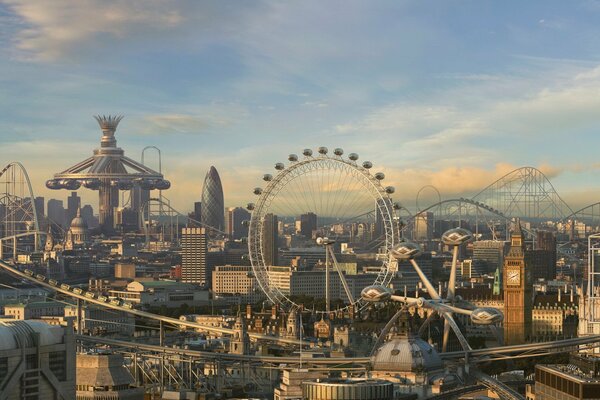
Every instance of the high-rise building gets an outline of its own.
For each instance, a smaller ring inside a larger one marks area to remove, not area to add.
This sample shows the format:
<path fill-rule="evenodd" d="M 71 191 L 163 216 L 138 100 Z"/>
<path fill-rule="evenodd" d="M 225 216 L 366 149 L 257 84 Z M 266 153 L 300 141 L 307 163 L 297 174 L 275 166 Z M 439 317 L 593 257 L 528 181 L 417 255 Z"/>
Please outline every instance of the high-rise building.
<path fill-rule="evenodd" d="M 263 222 L 263 243 L 262 241 L 264 262 L 266 266 L 274 266 L 278 265 L 279 259 L 278 250 L 278 242 L 279 238 L 278 231 L 278 216 L 270 213 L 265 215 Z"/>
<path fill-rule="evenodd" d="M 84 205 L 81 209 L 81 216 L 87 224 L 88 228 L 92 229 L 98 227 L 98 219 L 94 216 L 93 207 L 90 205 Z"/>
<path fill-rule="evenodd" d="M 224 215 L 224 199 L 221 181 L 218 173 L 215 167 L 213 165 L 207 173 L 204 181 L 201 199 L 201 222 L 204 224 L 221 231 L 225 230 Z"/>
<path fill-rule="evenodd" d="M 45 216 L 45 201 L 44 197 L 42 197 L 38 196 L 39 197 L 35 197 L 34 203 L 35 205 L 37 216 L 36 214 L 39 223 L 41 224 Z M 40 229 L 42 228 L 41 226 Z"/>
<path fill-rule="evenodd" d="M 473 254 L 472 258 L 474 262 L 482 262 L 485 264 L 486 272 L 492 272 L 499 268 L 502 268 L 504 255 L 505 241 L 489 240 L 480 240 L 472 243 L 473 249 Z"/>
<path fill-rule="evenodd" d="M 516 221 L 516 228 L 511 237 L 511 247 L 504 261 L 503 283 L 504 289 L 504 339 L 506 345 L 522 344 L 531 338 L 532 320 L 532 281 L 531 272 L 525 261 L 525 248 L 519 221 Z"/>
<path fill-rule="evenodd" d="M 69 197 L 67 199 L 66 222 L 68 226 L 69 225 L 72 219 L 76 217 L 77 212 L 81 205 L 81 199 L 77 194 L 77 192 L 73 191 Z"/>
<path fill-rule="evenodd" d="M 65 211 L 62 200 L 50 199 L 47 204 L 47 208 L 48 218 L 52 223 L 57 225 L 61 227 L 66 227 L 65 215 Z"/>
<path fill-rule="evenodd" d="M 416 215 L 414 224 L 414 239 L 418 241 L 425 241 L 433 239 L 434 219 L 434 214 L 431 212 L 422 212 Z"/>
<path fill-rule="evenodd" d="M 547 231 L 538 231 L 537 234 L 536 249 L 544 251 L 550 259 L 547 264 L 547 268 L 546 272 L 547 276 L 547 279 L 554 279 L 556 276 L 557 247 L 556 237 L 553 232 Z M 535 271 L 534 274 L 535 277 Z"/>
<path fill-rule="evenodd" d="M 311 211 L 300 216 L 300 234 L 306 238 L 311 239 L 314 231 L 317 230 L 317 215 Z"/>
<path fill-rule="evenodd" d="M 227 209 L 226 218 L 226 233 L 233 239 L 240 239 L 248 236 L 248 225 L 243 223 L 250 220 L 250 213 L 242 207 L 232 207 Z"/>
<path fill-rule="evenodd" d="M 392 200 L 388 198 L 383 200 L 377 200 L 375 207 L 376 216 L 375 227 L 374 225 L 375 230 L 373 239 L 382 238 L 386 233 L 385 231 L 386 225 L 385 221 L 383 219 L 383 214 L 379 211 L 381 207 L 386 207 L 389 211 L 386 215 L 391 215 L 393 214 L 392 210 L 393 206 L 392 204 Z M 390 224 L 393 221 L 389 221 Z"/>
<path fill-rule="evenodd" d="M 207 245 L 208 240 L 205 228 L 182 228 L 181 237 L 181 252 L 182 256 L 181 271 L 181 277 L 183 282 L 187 282 L 208 285 L 210 284 L 210 272 L 207 266 Z"/>
<path fill-rule="evenodd" d="M 201 216 L 202 202 L 198 201 L 199 202 L 194 202 L 194 219 L 197 221 L 201 221 Z"/>

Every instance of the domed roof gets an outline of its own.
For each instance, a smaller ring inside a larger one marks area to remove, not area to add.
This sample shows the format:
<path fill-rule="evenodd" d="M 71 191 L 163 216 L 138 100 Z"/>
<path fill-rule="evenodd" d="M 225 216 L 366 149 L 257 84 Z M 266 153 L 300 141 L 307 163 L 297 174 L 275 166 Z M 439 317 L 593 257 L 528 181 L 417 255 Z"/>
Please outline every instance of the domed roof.
<path fill-rule="evenodd" d="M 372 366 L 374 371 L 390 371 L 403 372 L 430 371 L 442 368 L 442 361 L 438 353 L 433 347 L 423 340 L 419 338 L 402 337 L 400 338 L 395 338 L 382 345 L 371 359 Z"/>
<path fill-rule="evenodd" d="M 82 229 L 86 229 L 88 228 L 87 224 L 83 218 L 81 217 L 81 213 L 80 208 L 78 208 L 76 217 L 71 221 L 70 228 L 72 229 L 77 228 Z"/>

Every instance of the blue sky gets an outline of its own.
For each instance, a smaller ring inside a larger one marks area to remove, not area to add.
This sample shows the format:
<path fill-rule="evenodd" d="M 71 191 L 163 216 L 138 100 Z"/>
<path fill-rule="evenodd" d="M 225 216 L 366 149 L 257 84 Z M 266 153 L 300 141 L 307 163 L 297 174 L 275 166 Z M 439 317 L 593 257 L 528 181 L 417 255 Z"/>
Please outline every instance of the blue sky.
<path fill-rule="evenodd" d="M 273 164 L 306 147 L 341 147 L 373 162 L 397 189 L 395 197 L 411 205 L 420 187 L 433 183 L 445 197 L 474 192 L 517 166 L 532 165 L 546 172 L 560 193 L 573 208 L 600 200 L 598 147 L 600 143 L 600 1 L 300 1 L 278 2 L 260 1 L 58 0 L 52 1 L 0 0 L 0 161 L 22 160 L 31 175 L 37 195 L 66 197 L 67 192 L 48 192 L 42 184 L 55 173 L 87 157 L 99 143 L 100 133 L 92 114 L 124 113 L 116 138 L 129 156 L 138 159 L 144 146 L 155 145 L 163 151 L 163 173 L 174 183 L 168 195 L 179 209 L 189 210 L 193 201 L 199 200 L 203 178 L 210 165 L 215 165 L 222 177 L 227 205 L 241 205 L 252 199 L 251 189 L 258 184 L 263 173 L 273 171 Z M 85 200 L 97 202 L 89 192 Z"/>

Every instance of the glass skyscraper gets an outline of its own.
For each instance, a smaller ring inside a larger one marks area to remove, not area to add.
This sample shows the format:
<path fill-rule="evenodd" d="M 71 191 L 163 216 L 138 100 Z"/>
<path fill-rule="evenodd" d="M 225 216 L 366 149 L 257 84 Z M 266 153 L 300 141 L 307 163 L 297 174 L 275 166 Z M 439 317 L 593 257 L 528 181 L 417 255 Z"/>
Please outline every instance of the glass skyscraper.
<path fill-rule="evenodd" d="M 225 227 L 224 214 L 224 201 L 222 185 L 219 175 L 215 167 L 212 165 L 206 176 L 204 181 L 201 199 L 201 222 L 206 225 L 224 232 Z"/>

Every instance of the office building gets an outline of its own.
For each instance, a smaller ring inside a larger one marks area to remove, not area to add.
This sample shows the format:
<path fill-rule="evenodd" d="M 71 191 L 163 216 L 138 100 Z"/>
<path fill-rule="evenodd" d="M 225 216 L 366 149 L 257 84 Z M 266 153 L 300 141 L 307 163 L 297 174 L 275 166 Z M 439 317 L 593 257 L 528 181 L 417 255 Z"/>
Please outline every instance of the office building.
<path fill-rule="evenodd" d="M 182 282 L 196 283 L 204 285 L 210 284 L 210 272 L 207 266 L 207 244 L 208 240 L 205 228 L 182 228 L 181 237 L 181 251 L 182 261 L 181 266 Z"/>
<path fill-rule="evenodd" d="M 245 209 L 241 207 L 232 207 L 227 209 L 226 218 L 226 232 L 230 238 L 236 240 L 241 239 L 248 236 L 248 224 L 243 221 L 250 221 L 250 213 Z"/>
<path fill-rule="evenodd" d="M 317 214 L 310 212 L 300 215 L 300 234 L 309 240 L 313 237 L 313 233 L 317 230 Z"/>
<path fill-rule="evenodd" d="M 504 241 L 490 240 L 480 240 L 472 243 L 473 252 L 472 259 L 475 262 L 480 262 L 484 264 L 485 270 L 486 272 L 490 273 L 499 268 L 503 268 L 504 250 L 506 245 Z"/>
<path fill-rule="evenodd" d="M 434 221 L 434 214 L 431 212 L 421 212 L 415 216 L 414 229 L 413 236 L 414 240 L 421 241 L 433 240 Z"/>
<path fill-rule="evenodd" d="M 81 206 L 81 199 L 74 190 L 67 199 L 66 219 L 66 223 L 69 224 L 76 215 Z"/>
<path fill-rule="evenodd" d="M 224 200 L 222 184 L 218 173 L 215 167 L 211 166 L 205 177 L 201 198 L 201 222 L 206 225 L 222 232 L 225 228 L 224 215 Z"/>
<path fill-rule="evenodd" d="M 65 215 L 65 211 L 62 200 L 50 199 L 47 204 L 47 215 L 49 220 L 51 224 L 54 224 L 62 228 L 66 226 Z"/>

